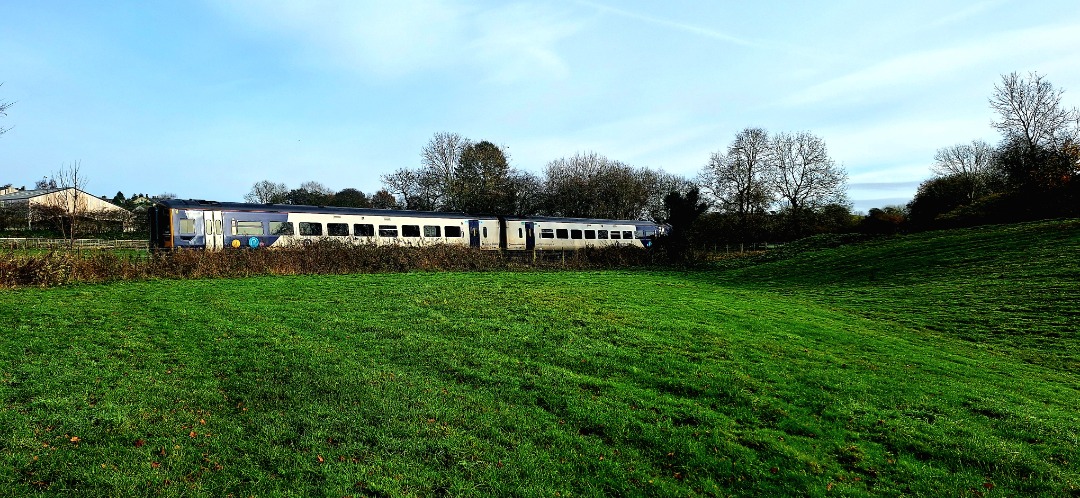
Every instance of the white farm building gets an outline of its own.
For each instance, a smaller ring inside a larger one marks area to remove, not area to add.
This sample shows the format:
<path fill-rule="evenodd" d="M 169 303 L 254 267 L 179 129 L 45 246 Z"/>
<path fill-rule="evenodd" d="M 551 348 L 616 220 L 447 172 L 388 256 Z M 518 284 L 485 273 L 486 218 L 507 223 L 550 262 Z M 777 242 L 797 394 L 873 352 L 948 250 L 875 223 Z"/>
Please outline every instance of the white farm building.
<path fill-rule="evenodd" d="M 30 190 L 12 188 L 10 185 L 0 188 L 0 208 L 4 213 L 4 219 L 16 218 L 21 219 L 25 227 L 30 228 L 39 223 L 54 223 L 61 221 L 70 225 L 71 221 L 127 226 L 132 216 L 129 211 L 112 203 L 75 188 L 50 188 Z"/>

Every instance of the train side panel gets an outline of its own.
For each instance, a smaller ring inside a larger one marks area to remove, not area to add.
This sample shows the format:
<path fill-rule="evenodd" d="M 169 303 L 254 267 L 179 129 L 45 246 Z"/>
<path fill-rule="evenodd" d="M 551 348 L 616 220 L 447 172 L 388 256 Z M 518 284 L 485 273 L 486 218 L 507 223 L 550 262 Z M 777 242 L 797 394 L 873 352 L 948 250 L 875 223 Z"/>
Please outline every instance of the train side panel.
<path fill-rule="evenodd" d="M 549 221 L 536 221 L 536 231 L 537 235 L 535 248 L 539 250 L 572 250 L 587 247 L 632 246 L 643 247 L 641 241 L 634 237 L 634 225 L 607 223 L 591 223 L 579 221 Z"/>
<path fill-rule="evenodd" d="M 257 213 L 237 213 L 235 217 L 236 224 L 235 229 L 230 219 L 229 226 L 228 246 L 236 247 L 284 246 L 309 243 L 319 240 L 335 240 L 356 244 L 423 246 L 438 244 L 469 245 L 468 232 L 468 220 L 464 218 L 455 218 L 367 215 L 343 215 L 320 213 L 280 213 L 262 217 Z"/>
<path fill-rule="evenodd" d="M 221 227 L 214 220 L 220 220 L 220 212 L 203 209 L 170 209 L 168 215 L 168 227 L 171 238 L 171 247 L 178 248 L 190 248 L 205 249 L 209 245 L 214 248 Z"/>

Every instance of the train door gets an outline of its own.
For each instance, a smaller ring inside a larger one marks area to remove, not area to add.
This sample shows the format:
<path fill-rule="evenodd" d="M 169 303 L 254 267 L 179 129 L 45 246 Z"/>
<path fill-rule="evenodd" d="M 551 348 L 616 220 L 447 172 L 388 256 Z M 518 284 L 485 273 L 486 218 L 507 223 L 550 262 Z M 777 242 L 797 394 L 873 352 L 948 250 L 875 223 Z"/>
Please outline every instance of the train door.
<path fill-rule="evenodd" d="M 150 233 L 150 248 L 164 248 L 173 246 L 172 235 L 172 229 L 169 214 L 169 209 L 164 206 L 155 205 L 150 207 L 148 210 Z"/>
<path fill-rule="evenodd" d="M 526 250 L 534 250 L 536 242 L 535 237 L 535 233 L 534 222 L 525 222 L 525 228 Z"/>
<path fill-rule="evenodd" d="M 223 247 L 223 241 L 222 218 L 221 212 L 217 211 L 208 210 L 203 212 L 203 226 L 206 239 L 206 249 L 213 250 L 221 250 Z"/>
<path fill-rule="evenodd" d="M 480 247 L 480 230 L 479 226 L 480 224 L 479 220 L 469 220 L 469 228 L 470 246 L 478 248 Z"/>

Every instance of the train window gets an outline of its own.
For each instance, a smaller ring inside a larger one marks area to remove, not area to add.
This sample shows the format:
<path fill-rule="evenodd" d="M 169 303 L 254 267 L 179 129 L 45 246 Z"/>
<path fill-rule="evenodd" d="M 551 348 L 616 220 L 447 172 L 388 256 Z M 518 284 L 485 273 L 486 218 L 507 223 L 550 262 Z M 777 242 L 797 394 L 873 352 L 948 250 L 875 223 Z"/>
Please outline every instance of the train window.
<path fill-rule="evenodd" d="M 518 237 L 519 239 L 524 237 L 523 234 L 523 230 L 524 229 L 520 228 L 518 230 Z"/>
<path fill-rule="evenodd" d="M 182 234 L 195 234 L 195 219 L 180 219 L 179 222 L 179 232 Z"/>
<path fill-rule="evenodd" d="M 621 235 L 620 231 L 615 230 L 611 230 L 613 231 L 610 231 L 610 238 L 613 239 L 620 239 Z"/>
<path fill-rule="evenodd" d="M 424 237 L 433 238 L 441 237 L 441 226 L 436 226 L 424 225 Z"/>
<path fill-rule="evenodd" d="M 571 229 L 570 233 L 571 237 L 571 239 L 582 239 L 583 233 L 582 235 L 582 230 L 576 229 Z"/>
<path fill-rule="evenodd" d="M 446 237 L 462 237 L 462 231 L 460 226 L 445 226 L 445 233 Z"/>
<path fill-rule="evenodd" d="M 264 235 L 262 221 L 244 221 L 232 220 L 232 235 Z"/>
<path fill-rule="evenodd" d="M 557 229 L 556 232 L 556 237 L 559 239 L 567 239 L 569 238 L 567 229 Z"/>
<path fill-rule="evenodd" d="M 487 238 L 488 236 L 488 232 L 487 227 L 483 227 L 482 230 L 482 234 L 483 238 Z"/>
<path fill-rule="evenodd" d="M 546 239 L 550 239 L 555 237 L 555 235 L 553 229 L 541 229 L 541 232 L 540 237 Z"/>
<path fill-rule="evenodd" d="M 419 225 L 404 225 L 401 227 L 402 237 L 420 237 L 420 233 L 421 233 Z"/>
<path fill-rule="evenodd" d="M 630 239 L 634 238 L 633 236 L 633 232 L 631 231 L 624 231 L 622 232 L 623 236 L 623 239 Z"/>
<path fill-rule="evenodd" d="M 305 222 L 299 222 L 299 229 L 300 235 L 305 236 L 321 236 L 323 232 L 321 223 Z"/>
<path fill-rule="evenodd" d="M 596 237 L 596 231 L 594 230 L 585 230 L 584 233 L 584 238 L 587 239 L 595 239 Z"/>
<path fill-rule="evenodd" d="M 270 223 L 269 221 L 270 235 L 294 235 L 294 230 L 292 222 L 286 222 L 272 221 Z"/>
<path fill-rule="evenodd" d="M 396 225 L 379 225 L 379 237 L 389 237 L 396 238 L 398 234 L 398 229 Z"/>
<path fill-rule="evenodd" d="M 328 235 L 333 236 L 349 236 L 349 227 L 347 223 L 327 223 L 327 231 Z"/>
<path fill-rule="evenodd" d="M 605 240 L 608 239 L 608 231 L 606 230 L 598 230 L 597 233 L 597 238 Z"/>
<path fill-rule="evenodd" d="M 370 237 L 375 235 L 374 226 L 371 224 L 353 224 L 354 235 L 357 236 Z"/>

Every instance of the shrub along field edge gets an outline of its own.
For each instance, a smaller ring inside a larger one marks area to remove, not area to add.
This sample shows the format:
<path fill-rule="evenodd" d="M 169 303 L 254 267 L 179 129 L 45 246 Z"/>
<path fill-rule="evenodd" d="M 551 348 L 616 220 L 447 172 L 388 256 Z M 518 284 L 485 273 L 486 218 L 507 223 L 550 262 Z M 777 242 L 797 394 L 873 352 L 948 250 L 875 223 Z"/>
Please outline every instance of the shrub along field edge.
<path fill-rule="evenodd" d="M 442 245 L 420 247 L 356 245 L 328 241 L 320 243 L 268 250 L 208 251 L 166 251 L 143 253 L 129 253 L 106 251 L 50 251 L 45 253 L 29 254 L 14 252 L 0 253 L 0 288 L 31 287 L 48 287 L 78 283 L 99 283 L 122 280 L 138 280 L 158 278 L 233 278 L 266 275 L 381 273 L 446 270 L 451 271 L 519 270 L 524 269 L 614 269 L 653 266 L 663 259 L 663 253 L 632 247 L 589 248 L 576 251 L 540 251 L 503 254 L 466 247 Z"/>

